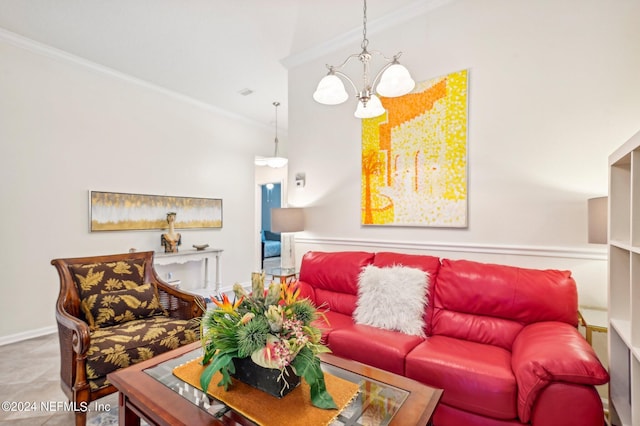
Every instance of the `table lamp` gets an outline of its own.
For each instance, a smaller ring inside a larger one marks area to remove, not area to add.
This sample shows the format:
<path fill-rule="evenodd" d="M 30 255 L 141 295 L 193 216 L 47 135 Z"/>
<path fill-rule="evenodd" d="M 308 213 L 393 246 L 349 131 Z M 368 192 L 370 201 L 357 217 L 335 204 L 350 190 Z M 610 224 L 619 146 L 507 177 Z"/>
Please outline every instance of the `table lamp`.
<path fill-rule="evenodd" d="M 294 232 L 304 231 L 304 213 L 302 208 L 273 208 L 271 211 L 271 231 L 281 233 L 281 268 L 286 269 L 295 269 L 296 265 L 295 258 L 295 237 Z"/>
<path fill-rule="evenodd" d="M 607 244 L 607 221 L 608 197 L 598 197 L 596 198 L 588 199 L 588 242 L 598 244 Z"/>

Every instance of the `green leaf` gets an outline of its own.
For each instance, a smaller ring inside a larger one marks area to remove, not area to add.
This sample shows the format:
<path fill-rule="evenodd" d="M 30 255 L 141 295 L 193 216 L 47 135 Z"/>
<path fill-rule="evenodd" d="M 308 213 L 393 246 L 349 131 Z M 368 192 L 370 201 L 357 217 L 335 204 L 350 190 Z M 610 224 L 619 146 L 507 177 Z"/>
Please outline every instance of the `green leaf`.
<path fill-rule="evenodd" d="M 213 361 L 205 368 L 200 377 L 200 383 L 203 391 L 206 392 L 208 388 L 213 376 L 217 371 L 221 371 L 224 379 L 218 384 L 219 386 L 224 385 L 226 391 L 231 381 L 229 374 L 229 363 L 233 366 L 232 362 L 233 354 L 229 353 L 219 353 L 213 358 Z"/>
<path fill-rule="evenodd" d="M 231 376 L 231 374 L 235 373 L 235 366 L 233 362 L 231 362 L 225 366 L 222 367 L 220 371 L 222 375 L 221 381 L 216 385 L 220 386 L 224 386 L 224 389 L 227 390 L 229 385 L 232 383 Z"/>
<path fill-rule="evenodd" d="M 311 385 L 310 386 L 310 394 L 311 400 L 313 405 L 319 408 L 326 409 L 336 409 L 338 408 L 335 402 L 331 396 L 327 391 L 325 385 L 324 378 Z"/>
<path fill-rule="evenodd" d="M 320 360 L 314 356 L 310 349 L 304 347 L 294 359 L 292 363 L 298 375 L 303 377 L 310 386 L 310 395 L 312 404 L 318 408 L 327 409 L 337 409 L 335 402 L 331 396 L 327 391 L 323 373 L 320 364 Z"/>

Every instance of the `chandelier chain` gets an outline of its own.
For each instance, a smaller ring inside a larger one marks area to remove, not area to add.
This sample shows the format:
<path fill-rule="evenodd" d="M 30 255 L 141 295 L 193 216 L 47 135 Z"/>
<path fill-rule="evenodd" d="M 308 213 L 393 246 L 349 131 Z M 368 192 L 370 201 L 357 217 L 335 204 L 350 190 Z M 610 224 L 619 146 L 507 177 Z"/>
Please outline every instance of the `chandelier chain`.
<path fill-rule="evenodd" d="M 353 90 L 355 96 L 358 100 L 358 106 L 354 115 L 359 118 L 376 117 L 384 113 L 384 108 L 377 94 L 386 97 L 398 97 L 409 93 L 415 86 L 415 82 L 409 74 L 408 70 L 399 63 L 398 59 L 403 52 L 399 52 L 390 59 L 377 50 L 369 52 L 368 47 L 369 41 L 367 37 L 367 1 L 363 0 L 363 7 L 361 52 L 349 55 L 340 65 L 335 66 L 327 64 L 328 74 L 319 82 L 313 97 L 317 102 L 327 105 L 336 105 L 344 102 L 348 97 L 343 81 L 349 83 Z M 342 70 L 351 59 L 358 59 L 361 63 L 363 69 L 361 86 Z M 374 76 L 370 74 L 371 61 L 374 55 L 379 55 L 388 62 Z"/>
<path fill-rule="evenodd" d="M 367 7 L 366 0 L 364 0 L 363 13 L 363 40 L 361 44 L 361 48 L 365 51 L 368 45 L 367 32 Z"/>
<path fill-rule="evenodd" d="M 278 137 L 278 124 L 277 126 L 278 120 L 278 107 L 280 103 L 276 101 L 277 102 L 273 102 L 273 104 L 275 108 L 275 140 L 274 138 L 275 148 L 274 157 L 279 157 L 279 153 L 278 146 L 279 142 Z"/>

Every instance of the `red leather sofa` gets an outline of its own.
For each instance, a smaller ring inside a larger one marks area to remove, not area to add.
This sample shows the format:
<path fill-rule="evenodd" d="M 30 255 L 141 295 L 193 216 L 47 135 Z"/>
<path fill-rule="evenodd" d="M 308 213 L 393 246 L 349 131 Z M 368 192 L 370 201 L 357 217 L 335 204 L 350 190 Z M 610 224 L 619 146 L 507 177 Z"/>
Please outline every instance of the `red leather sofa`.
<path fill-rule="evenodd" d="M 327 343 L 334 354 L 393 372 L 444 390 L 442 399 L 434 416 L 434 426 L 459 425 L 603 425 L 603 403 L 594 386 L 608 382 L 609 377 L 594 352 L 577 330 L 577 291 L 575 282 L 568 271 L 526 269 L 508 266 L 396 253 L 342 252 L 308 252 L 303 256 L 299 279 L 302 294 L 326 309 L 326 323 L 322 325 Z M 363 267 L 372 264 L 382 268 L 399 264 L 428 272 L 428 303 L 424 314 L 426 338 L 355 323 L 353 316 L 358 298 L 358 277 Z"/>

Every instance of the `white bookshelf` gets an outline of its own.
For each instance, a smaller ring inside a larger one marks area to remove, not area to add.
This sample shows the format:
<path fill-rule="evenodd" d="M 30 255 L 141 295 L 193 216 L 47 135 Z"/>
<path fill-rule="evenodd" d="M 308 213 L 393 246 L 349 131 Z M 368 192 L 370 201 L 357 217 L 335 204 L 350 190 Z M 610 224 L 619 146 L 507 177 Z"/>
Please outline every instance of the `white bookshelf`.
<path fill-rule="evenodd" d="M 609 369 L 611 378 L 609 388 L 611 421 L 612 425 L 640 425 L 640 131 L 609 157 L 609 283 L 608 287 L 609 307 Z"/>

